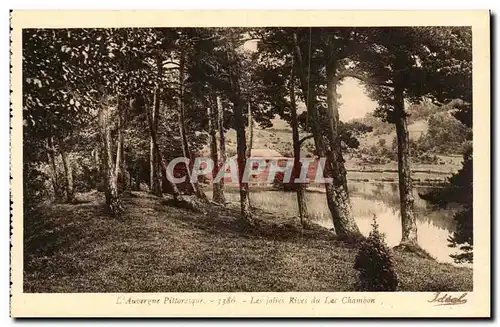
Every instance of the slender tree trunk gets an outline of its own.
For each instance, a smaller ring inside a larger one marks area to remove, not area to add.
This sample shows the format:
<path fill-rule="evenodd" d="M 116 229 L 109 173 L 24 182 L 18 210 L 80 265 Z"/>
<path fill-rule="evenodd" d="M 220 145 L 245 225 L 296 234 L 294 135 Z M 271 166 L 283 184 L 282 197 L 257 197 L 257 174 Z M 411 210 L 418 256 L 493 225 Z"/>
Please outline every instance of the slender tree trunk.
<path fill-rule="evenodd" d="M 332 216 L 333 224 L 338 235 L 353 236 L 361 235 L 353 217 L 347 187 L 347 183 L 345 169 L 341 153 L 340 140 L 337 135 L 338 125 L 338 113 L 336 87 L 337 82 L 334 78 L 334 67 L 327 67 L 328 78 L 327 87 L 327 102 L 328 108 L 326 117 L 321 117 L 317 110 L 316 101 L 315 87 L 311 87 L 304 71 L 304 63 L 302 57 L 302 52 L 298 43 L 296 34 L 294 34 L 296 63 L 298 67 L 299 78 L 304 94 L 308 95 L 306 101 L 308 113 L 310 119 L 312 132 L 315 143 L 317 153 L 319 157 L 326 157 L 327 162 L 324 168 L 324 178 L 332 178 L 332 182 L 325 183 L 325 187 L 327 203 Z M 322 122 L 327 119 L 327 128 Z"/>
<path fill-rule="evenodd" d="M 140 184 L 141 186 L 141 178 L 139 173 L 137 173 L 137 175 L 135 177 L 135 191 L 140 191 L 141 189 Z"/>
<path fill-rule="evenodd" d="M 400 203 L 402 230 L 402 235 L 401 244 L 417 245 L 417 231 L 416 218 L 414 208 L 413 186 L 412 184 L 410 164 L 410 143 L 407 125 L 407 115 L 405 111 L 403 89 L 397 86 L 394 88 L 395 112 L 395 121 L 398 146 L 398 173 L 399 183 Z"/>
<path fill-rule="evenodd" d="M 251 151 L 253 147 L 253 117 L 252 113 L 251 106 L 250 102 L 248 102 L 248 110 L 247 110 L 249 134 L 249 137 L 247 149 L 247 157 L 250 158 L 251 156 Z"/>
<path fill-rule="evenodd" d="M 162 195 L 161 181 L 159 169 L 159 154 L 156 149 L 152 136 L 150 136 L 150 192 L 155 195 L 161 197 Z M 153 96 L 153 111 L 151 112 L 152 124 L 150 127 L 154 129 L 154 134 L 157 135 L 159 117 L 160 101 L 160 89 L 158 85 L 155 88 Z M 160 58 L 157 58 L 157 63 L 158 75 L 161 75 L 162 67 L 162 63 Z"/>
<path fill-rule="evenodd" d="M 74 195 L 73 178 L 71 161 L 68 157 L 66 150 L 60 139 L 59 146 L 62 160 L 65 179 L 65 202 L 70 203 L 74 202 Z"/>
<path fill-rule="evenodd" d="M 241 94 L 238 76 L 239 76 L 238 68 L 234 67 L 238 64 L 234 60 L 232 49 L 227 52 L 230 64 L 229 65 L 229 74 L 231 89 L 231 93 L 234 110 L 234 120 L 237 137 L 237 150 L 238 174 L 240 195 L 241 219 L 248 223 L 252 223 L 252 217 L 250 207 L 248 183 L 243 182 L 243 177 L 246 164 L 246 148 L 245 125 L 243 116 L 244 104 L 241 98 Z"/>
<path fill-rule="evenodd" d="M 307 203 L 305 199 L 305 185 L 301 184 L 296 184 L 295 179 L 299 178 L 301 169 L 300 157 L 301 153 L 301 146 L 299 138 L 298 122 L 297 115 L 297 109 L 295 99 L 295 79 L 293 66 L 293 56 L 292 59 L 292 66 L 290 84 L 291 117 L 292 136 L 293 142 L 294 159 L 293 172 L 293 185 L 296 190 L 300 221 L 302 226 L 307 226 L 309 222 L 308 221 L 308 216 Z"/>
<path fill-rule="evenodd" d="M 122 105 L 118 97 L 117 116 L 117 141 L 115 163 L 115 173 L 119 188 L 122 191 L 129 190 L 129 180 L 128 172 L 126 168 L 126 160 L 125 156 L 124 147 L 125 130 L 127 123 L 127 111 L 128 107 Z"/>
<path fill-rule="evenodd" d="M 218 95 L 215 100 L 217 107 L 217 126 L 219 134 L 219 153 L 220 151 L 219 160 L 217 163 L 213 162 L 218 166 L 219 171 L 225 169 L 226 156 L 225 143 L 224 120 L 224 112 L 221 100 Z M 219 183 L 220 193 L 222 203 L 225 203 L 224 184 L 224 178 L 222 178 Z"/>
<path fill-rule="evenodd" d="M 117 137 L 116 152 L 114 170 L 115 178 L 118 180 L 120 174 L 123 146 L 123 140 L 122 121 L 121 116 L 119 110 L 120 112 L 120 104 L 118 101 L 117 114 Z"/>
<path fill-rule="evenodd" d="M 127 153 L 125 150 L 125 145 L 123 141 L 121 144 L 122 149 L 121 153 L 122 153 L 121 157 L 120 166 L 120 170 L 122 174 L 122 187 L 123 191 L 130 191 L 132 182 L 131 179 L 131 175 L 128 169 L 127 168 Z"/>
<path fill-rule="evenodd" d="M 216 128 L 217 114 L 217 110 L 215 109 L 216 103 L 215 101 L 211 101 L 207 107 L 208 125 L 210 140 L 210 152 L 211 158 L 214 164 L 214 168 L 212 170 L 212 181 L 215 179 L 219 172 L 218 153 L 217 145 Z M 213 192 L 213 200 L 218 203 L 224 204 L 225 202 L 220 183 L 218 182 L 212 182 Z"/>
<path fill-rule="evenodd" d="M 123 144 L 124 140 L 123 129 L 122 113 L 121 112 L 122 108 L 121 106 L 120 99 L 118 96 L 117 101 L 117 132 L 116 151 L 114 171 L 115 177 L 120 192 L 120 185 L 123 180 L 123 171 L 121 170 L 122 166 L 121 164 L 122 160 L 123 152 Z"/>
<path fill-rule="evenodd" d="M 51 181 L 54 192 L 54 202 L 61 202 L 63 199 L 63 194 L 62 189 L 59 182 L 59 177 L 57 172 L 57 168 L 55 158 L 55 150 L 52 137 L 47 137 L 47 155 L 50 172 Z"/>
<path fill-rule="evenodd" d="M 109 109 L 106 103 L 104 106 L 99 109 L 99 124 L 102 153 L 101 158 L 103 161 L 105 180 L 105 191 L 106 203 L 110 211 L 113 216 L 120 216 L 123 210 L 121 202 L 119 198 L 116 176 L 114 169 L 112 143 L 111 130 L 110 126 L 111 120 Z"/>
<path fill-rule="evenodd" d="M 201 199 L 206 200 L 206 196 L 201 189 L 197 180 L 192 180 L 192 171 L 194 162 L 193 161 L 194 159 L 190 151 L 189 144 L 187 137 L 186 128 L 185 118 L 184 95 L 184 81 L 185 59 L 185 55 L 181 52 L 181 57 L 179 65 L 179 94 L 178 98 L 179 116 L 179 129 L 180 133 L 183 156 L 190 160 L 190 164 L 186 166 L 188 179 L 196 196 Z"/>
<path fill-rule="evenodd" d="M 171 187 L 173 196 L 175 201 L 180 202 L 183 200 L 178 188 L 176 184 L 170 181 L 166 175 L 168 165 L 161 152 L 158 143 L 157 134 L 154 125 L 152 117 L 152 113 L 146 109 L 148 124 L 150 132 L 151 139 L 153 143 L 153 146 L 160 159 L 161 171 L 163 175 L 164 180 L 168 182 Z"/>
<path fill-rule="evenodd" d="M 141 171 L 140 166 L 136 163 L 135 163 L 132 170 L 131 171 L 131 178 L 133 175 L 134 182 L 132 183 L 131 181 L 132 186 L 135 191 L 141 191 Z"/>

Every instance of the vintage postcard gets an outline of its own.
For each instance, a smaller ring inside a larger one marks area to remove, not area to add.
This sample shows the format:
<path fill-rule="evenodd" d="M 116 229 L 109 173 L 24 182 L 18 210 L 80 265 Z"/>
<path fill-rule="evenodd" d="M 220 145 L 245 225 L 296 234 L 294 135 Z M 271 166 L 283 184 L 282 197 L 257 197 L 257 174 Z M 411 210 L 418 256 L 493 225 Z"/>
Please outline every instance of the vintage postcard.
<path fill-rule="evenodd" d="M 11 274 L 11 316 L 18 317 L 487 317 L 491 316 L 490 207 L 490 34 L 489 11 L 12 11 L 11 16 L 11 192 L 12 199 Z"/>

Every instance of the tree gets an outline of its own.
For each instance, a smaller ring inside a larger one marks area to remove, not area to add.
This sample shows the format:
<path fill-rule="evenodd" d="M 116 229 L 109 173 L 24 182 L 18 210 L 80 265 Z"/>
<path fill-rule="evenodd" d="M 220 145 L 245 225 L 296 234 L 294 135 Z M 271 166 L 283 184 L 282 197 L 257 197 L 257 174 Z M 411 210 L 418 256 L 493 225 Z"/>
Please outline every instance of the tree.
<path fill-rule="evenodd" d="M 455 231 L 448 238 L 451 247 L 455 248 L 459 248 L 460 252 L 450 255 L 456 263 L 473 263 L 473 175 L 472 134 L 467 132 L 468 144 L 463 155 L 463 165 L 461 169 L 450 177 L 447 184 L 442 188 L 419 194 L 421 198 L 444 207 L 450 203 L 457 203 L 462 205 L 462 209 L 454 215 L 454 219 L 456 226 Z M 472 131 L 472 106 L 462 102 L 454 113 L 455 118 Z M 470 98 L 472 89 L 463 89 L 464 98 Z"/>
<path fill-rule="evenodd" d="M 301 29 L 293 32 L 293 43 L 296 66 L 304 99 L 306 105 L 317 154 L 322 157 L 326 155 L 327 161 L 325 169 L 325 178 L 331 178 L 331 182 L 325 184 L 327 202 L 332 215 L 336 232 L 340 235 L 358 236 L 360 233 L 352 215 L 351 207 L 347 185 L 346 172 L 342 155 L 341 142 L 339 135 L 339 118 L 336 88 L 339 80 L 337 75 L 340 62 L 348 55 L 346 49 L 351 35 L 349 30 L 337 29 L 314 29 Z M 317 102 L 318 92 L 326 84 L 326 95 L 327 109 L 321 107 Z M 300 35 L 302 41 L 298 40 Z M 324 71 L 324 76 L 320 73 Z M 320 65 L 316 64 L 319 60 Z M 317 53 L 319 58 L 315 57 Z"/>
<path fill-rule="evenodd" d="M 184 100 L 184 96 L 185 64 L 186 59 L 183 48 L 180 51 L 179 67 L 178 96 L 179 124 L 179 130 L 181 139 L 182 151 L 184 157 L 189 159 L 190 164 L 186 166 L 187 176 L 191 185 L 191 186 L 197 197 L 201 199 L 206 199 L 205 195 L 199 187 L 197 180 L 193 180 L 191 173 L 193 166 L 193 157 L 189 145 L 186 133 L 185 110 Z"/>
<path fill-rule="evenodd" d="M 272 59 L 271 65 L 278 66 L 286 65 L 285 57 L 292 53 L 294 58 L 294 69 L 299 81 L 300 96 L 307 109 L 306 130 L 311 131 L 311 136 L 306 136 L 299 140 L 299 144 L 312 137 L 315 145 L 316 155 L 326 158 L 326 164 L 324 168 L 324 177 L 329 178 L 332 182 L 325 183 L 326 197 L 336 231 L 340 235 L 350 235 L 359 236 L 360 232 L 353 218 L 347 184 L 346 173 L 342 151 L 342 144 L 341 124 L 338 116 L 338 96 L 336 90 L 337 85 L 340 79 L 338 75 L 355 51 L 353 46 L 357 41 L 356 28 L 268 28 L 258 30 L 254 33 L 263 40 L 259 43 L 259 52 L 268 53 Z M 279 78 L 273 78 L 279 84 Z"/>
<path fill-rule="evenodd" d="M 238 46 L 239 38 L 237 31 L 229 31 L 228 36 L 229 40 L 226 47 L 227 55 L 227 68 L 229 77 L 231 94 L 230 93 L 230 98 L 233 105 L 234 113 L 234 123 L 237 135 L 237 152 L 238 174 L 240 194 L 241 217 L 245 222 L 250 223 L 252 222 L 252 218 L 249 195 L 248 183 L 243 181 L 243 177 L 246 165 L 246 147 L 245 126 L 243 112 L 244 102 L 242 98 L 239 78 L 240 74 L 238 55 L 235 50 Z"/>
<path fill-rule="evenodd" d="M 122 214 L 123 210 L 122 204 L 119 195 L 117 181 L 117 172 L 113 161 L 112 144 L 112 137 L 111 128 L 113 117 L 116 112 L 110 107 L 109 98 L 104 99 L 102 106 L 99 109 L 98 117 L 99 125 L 99 131 L 101 146 L 101 157 L 103 162 L 103 166 L 106 184 L 105 192 L 106 202 L 112 215 L 119 216 Z"/>
<path fill-rule="evenodd" d="M 281 118 L 287 121 L 292 129 L 292 135 L 293 155 L 294 161 L 292 175 L 292 182 L 284 184 L 282 178 L 284 174 L 280 172 L 276 176 L 275 180 L 279 186 L 283 186 L 288 190 L 294 190 L 297 194 L 297 200 L 300 220 L 303 226 L 307 226 L 308 222 L 307 203 L 305 199 L 305 185 L 294 183 L 295 179 L 299 178 L 301 167 L 300 161 L 301 155 L 301 146 L 306 139 L 300 139 L 300 128 L 306 130 L 305 124 L 301 125 L 297 114 L 295 73 L 293 59 L 293 53 L 279 52 L 265 44 L 259 46 L 259 51 L 257 55 L 258 68 L 253 79 L 260 81 L 260 90 L 254 93 L 261 95 L 257 101 L 268 107 L 267 111 L 271 113 L 280 115 Z"/>
<path fill-rule="evenodd" d="M 365 33 L 368 40 L 365 51 L 358 55 L 362 61 L 358 67 L 362 67 L 359 71 L 346 69 L 341 73 L 341 77 L 353 77 L 369 83 L 373 90 L 372 95 L 379 103 L 376 114 L 391 123 L 395 123 L 398 146 L 398 169 L 401 217 L 403 233 L 401 243 L 415 245 L 417 244 L 417 232 L 410 164 L 410 144 L 407 123 L 407 114 L 405 110 L 405 104 L 404 95 L 409 87 L 408 79 L 412 77 L 413 69 L 417 66 L 414 59 L 415 51 L 411 46 L 421 47 L 420 43 L 413 34 L 413 30 L 406 28 L 386 28 Z M 369 71 L 368 76 L 377 76 L 378 79 L 365 77 L 364 71 Z M 381 57 L 376 63 L 372 62 L 376 56 Z"/>
<path fill-rule="evenodd" d="M 217 165 L 219 170 L 224 169 L 226 160 L 225 140 L 224 129 L 224 112 L 220 98 L 221 97 L 216 96 L 217 112 L 217 123 L 219 135 L 219 147 L 220 153 L 219 160 Z M 217 198 L 221 203 L 225 203 L 224 188 L 224 177 L 216 184 L 218 184 L 219 193 Z"/>
<path fill-rule="evenodd" d="M 458 154 L 463 153 L 463 146 L 467 139 L 469 131 L 467 130 L 466 126 L 461 123 L 454 117 L 452 113 L 446 111 L 436 113 L 430 116 L 428 120 L 428 125 L 427 132 L 420 137 L 419 141 L 419 145 L 425 150 L 441 154 Z M 442 127 L 446 125 L 446 129 Z"/>
<path fill-rule="evenodd" d="M 23 106 L 24 134 L 28 144 L 34 147 L 29 150 L 36 156 L 25 156 L 26 169 L 34 169 L 33 163 L 44 162 L 44 156 L 49 166 L 54 196 L 56 201 L 72 202 L 74 197 L 72 184 L 73 180 L 71 167 L 72 163 L 68 152 L 72 150 L 65 143 L 79 127 L 86 123 L 92 114 L 86 108 L 89 98 L 88 94 L 77 94 L 72 87 L 78 82 L 79 75 L 71 67 L 80 64 L 84 57 L 78 48 L 73 47 L 75 42 L 71 37 L 78 33 L 68 30 L 46 30 L 28 29 L 23 31 Z M 60 177 L 56 164 L 57 152 L 61 154 L 63 166 L 63 178 Z M 29 141 L 37 138 L 46 143 Z M 45 156 L 40 154 L 46 152 Z"/>
<path fill-rule="evenodd" d="M 161 196 L 162 194 L 161 182 L 159 168 L 160 170 L 159 158 L 159 154 L 157 151 L 154 143 L 152 133 L 150 139 L 150 154 L 149 158 L 150 174 L 150 192 L 157 196 Z M 160 81 L 157 81 L 154 86 L 153 101 L 153 106 L 151 116 L 152 123 L 149 127 L 157 134 L 160 111 L 160 105 L 161 101 L 160 92 Z M 163 66 L 161 57 L 157 56 L 155 59 L 158 79 L 161 80 L 163 73 Z"/>
<path fill-rule="evenodd" d="M 297 117 L 297 111 L 295 91 L 295 81 L 293 57 L 292 55 L 292 68 L 290 74 L 290 103 L 291 121 L 293 145 L 294 161 L 293 167 L 293 171 L 292 175 L 295 181 L 299 177 L 302 166 L 300 162 L 301 152 L 301 144 L 299 138 L 299 125 Z M 309 219 L 307 207 L 307 203 L 305 199 L 305 191 L 303 185 L 299 185 L 295 184 L 295 187 L 297 195 L 297 200 L 299 212 L 299 216 L 301 221 L 301 225 L 304 226 L 308 225 L 308 219 Z"/>
<path fill-rule="evenodd" d="M 219 172 L 220 168 L 218 148 L 217 136 L 216 136 L 218 128 L 219 116 L 218 118 L 219 111 L 217 108 L 217 100 L 214 100 L 212 95 L 211 102 L 208 106 L 207 104 L 209 130 L 210 140 L 210 155 L 212 160 L 214 164 L 214 168 L 212 171 L 212 177 L 214 181 Z M 218 203 L 223 204 L 225 203 L 225 200 L 223 190 L 223 179 L 221 179 L 221 182 L 213 182 L 213 200 Z M 224 162 L 222 165 L 222 170 L 224 167 Z"/>
<path fill-rule="evenodd" d="M 352 77 L 360 79 L 370 86 L 372 97 L 380 103 L 376 112 L 378 116 L 391 123 L 395 123 L 398 143 L 398 170 L 401 210 L 402 226 L 403 230 L 401 244 L 417 245 L 417 230 L 415 214 L 410 162 L 410 143 L 407 125 L 408 114 L 405 108 L 405 100 L 413 102 L 419 101 L 424 96 L 434 95 L 441 98 L 445 94 L 453 93 L 456 88 L 457 80 L 455 75 L 454 85 L 447 88 L 437 87 L 438 84 L 444 85 L 443 80 L 450 82 L 448 61 L 452 62 L 458 58 L 465 62 L 463 66 L 468 67 L 467 60 L 467 54 L 463 50 L 464 41 L 467 37 L 467 33 L 463 34 L 463 29 L 458 28 L 434 27 L 410 28 L 397 28 L 361 29 L 360 34 L 362 41 L 358 44 L 357 56 L 353 57 L 355 69 L 349 68 L 340 73 L 341 78 Z M 461 77 L 465 84 L 468 79 Z"/>

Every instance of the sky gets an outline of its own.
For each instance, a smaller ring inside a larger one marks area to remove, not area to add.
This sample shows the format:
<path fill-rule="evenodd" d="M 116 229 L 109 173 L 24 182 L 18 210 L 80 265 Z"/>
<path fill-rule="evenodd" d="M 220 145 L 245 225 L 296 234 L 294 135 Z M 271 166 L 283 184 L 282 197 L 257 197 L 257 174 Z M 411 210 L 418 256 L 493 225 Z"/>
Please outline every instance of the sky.
<path fill-rule="evenodd" d="M 369 112 L 373 112 L 377 106 L 376 102 L 371 100 L 364 92 L 364 88 L 356 79 L 350 78 L 345 78 L 337 90 L 341 97 L 340 100 L 339 115 L 341 120 L 346 122 L 352 119 L 361 118 L 365 116 Z"/>
<path fill-rule="evenodd" d="M 339 111 L 340 120 L 346 122 L 353 119 L 362 118 L 369 112 L 373 112 L 378 104 L 373 101 L 365 94 L 363 86 L 354 78 L 345 78 L 338 87 L 337 92 L 341 95 Z M 245 42 L 243 46 L 246 50 L 255 51 L 257 50 L 257 42 L 254 40 Z"/>

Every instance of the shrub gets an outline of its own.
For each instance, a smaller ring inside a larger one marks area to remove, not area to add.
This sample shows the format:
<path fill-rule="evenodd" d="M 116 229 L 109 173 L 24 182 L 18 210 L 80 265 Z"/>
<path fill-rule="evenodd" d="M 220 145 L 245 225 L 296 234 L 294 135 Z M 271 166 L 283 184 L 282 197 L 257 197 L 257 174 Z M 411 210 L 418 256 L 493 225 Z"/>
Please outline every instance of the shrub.
<path fill-rule="evenodd" d="M 379 232 L 375 215 L 372 226 L 373 228 L 368 237 L 362 242 L 358 253 L 356 257 L 354 267 L 359 273 L 359 280 L 356 286 L 357 290 L 362 291 L 395 291 L 398 286 L 398 279 L 393 264 L 390 250 L 385 243 L 383 234 Z"/>

